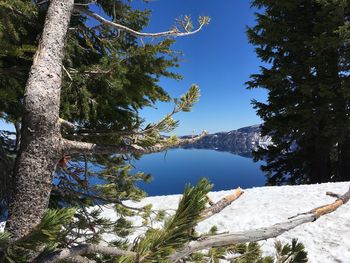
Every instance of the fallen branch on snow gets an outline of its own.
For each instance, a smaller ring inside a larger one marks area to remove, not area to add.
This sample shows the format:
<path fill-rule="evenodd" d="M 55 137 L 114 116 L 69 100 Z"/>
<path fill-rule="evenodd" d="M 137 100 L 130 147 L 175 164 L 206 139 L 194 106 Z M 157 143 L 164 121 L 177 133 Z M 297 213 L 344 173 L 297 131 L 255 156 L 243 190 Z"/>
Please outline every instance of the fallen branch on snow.
<path fill-rule="evenodd" d="M 216 203 L 215 203 L 210 199 L 209 198 L 209 203 L 211 206 L 203 211 L 201 214 L 202 219 L 201 221 L 205 220 L 214 215 L 222 211 L 225 207 L 229 206 L 232 202 L 238 199 L 244 192 L 241 188 L 237 188 L 232 194 L 225 197 Z"/>
<path fill-rule="evenodd" d="M 286 221 L 269 226 L 247 231 L 241 231 L 234 233 L 222 234 L 206 237 L 200 240 L 190 242 L 184 246 L 181 250 L 175 252 L 170 258 L 170 262 L 177 262 L 181 259 L 197 251 L 214 247 L 218 247 L 241 243 L 254 242 L 276 237 L 302 224 L 315 221 L 322 216 L 333 212 L 341 206 L 347 203 L 350 199 L 350 186 L 349 189 L 344 195 L 331 194 L 331 196 L 338 198 L 333 203 L 318 207 L 305 213 L 299 214 L 290 218 Z M 92 253 L 107 255 L 122 255 L 135 258 L 137 256 L 136 252 L 123 250 L 115 247 L 109 247 L 97 245 L 86 244 L 64 249 L 53 253 L 41 259 L 36 261 L 36 263 L 40 263 L 57 262 L 66 259 L 71 259 L 82 260 L 74 262 L 94 262 L 82 257 L 81 255 Z M 204 218 L 206 219 L 222 210 L 243 194 L 243 192 L 239 187 L 234 193 L 226 197 L 225 197 L 202 212 Z"/>
<path fill-rule="evenodd" d="M 338 198 L 335 202 L 313 209 L 308 212 L 296 215 L 288 219 L 287 221 L 275 224 L 271 226 L 245 231 L 235 232 L 237 233 L 222 234 L 208 237 L 198 241 L 192 241 L 185 245 L 183 249 L 174 253 L 171 257 L 171 262 L 177 262 L 181 259 L 197 251 L 214 247 L 218 247 L 240 243 L 254 242 L 276 237 L 302 224 L 315 221 L 320 217 L 334 211 L 342 205 L 347 203 L 350 198 L 350 186 L 349 190 Z"/>

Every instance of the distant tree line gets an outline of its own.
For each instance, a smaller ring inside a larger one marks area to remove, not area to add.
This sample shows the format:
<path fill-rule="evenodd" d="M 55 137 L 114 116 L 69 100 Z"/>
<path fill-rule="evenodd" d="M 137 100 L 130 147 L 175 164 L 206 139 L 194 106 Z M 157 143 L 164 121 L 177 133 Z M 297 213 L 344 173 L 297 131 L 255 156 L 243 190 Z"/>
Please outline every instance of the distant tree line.
<path fill-rule="evenodd" d="M 267 164 L 262 166 L 262 170 L 268 175 L 268 184 L 303 183 L 316 183 L 320 182 L 350 180 L 350 51 L 349 47 L 350 35 L 350 1 L 336 0 L 298 0 L 276 1 L 257 0 L 252 2 L 252 6 L 260 11 L 256 13 L 257 24 L 247 30 L 249 40 L 255 47 L 256 53 L 263 63 L 258 74 L 253 74 L 247 84 L 249 89 L 258 88 L 265 88 L 268 92 L 268 98 L 266 102 L 253 101 L 254 107 L 264 122 L 262 129 L 262 134 L 271 136 L 274 144 L 266 149 L 260 148 L 255 154 L 255 160 L 265 160 Z"/>

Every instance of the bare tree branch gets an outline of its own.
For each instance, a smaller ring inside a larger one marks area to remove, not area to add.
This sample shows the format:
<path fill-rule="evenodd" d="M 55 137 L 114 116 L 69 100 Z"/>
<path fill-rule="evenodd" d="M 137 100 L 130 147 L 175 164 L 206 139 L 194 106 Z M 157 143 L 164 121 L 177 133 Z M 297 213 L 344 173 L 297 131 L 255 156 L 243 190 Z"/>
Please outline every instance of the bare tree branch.
<path fill-rule="evenodd" d="M 76 127 L 76 125 L 75 124 L 61 118 L 59 118 L 59 123 L 63 126 L 70 129 L 75 129 Z"/>
<path fill-rule="evenodd" d="M 340 198 L 341 195 L 331 192 L 326 192 L 326 195 L 336 198 Z"/>
<path fill-rule="evenodd" d="M 147 33 L 139 32 L 120 24 L 110 21 L 95 13 L 91 11 L 87 8 L 82 6 L 75 6 L 75 11 L 86 15 L 93 18 L 106 25 L 117 29 L 125 31 L 135 36 L 140 37 L 159 37 L 168 36 L 179 37 L 186 36 L 194 34 L 198 32 L 202 29 L 204 25 L 208 24 L 209 21 L 207 20 L 202 21 L 197 29 L 192 31 L 187 31 L 183 32 L 179 31 L 176 27 L 173 29 L 168 31 L 153 33 Z"/>
<path fill-rule="evenodd" d="M 350 186 L 349 189 L 345 194 L 341 196 L 333 203 L 316 208 L 308 212 L 293 217 L 286 221 L 272 225 L 272 226 L 260 228 L 252 230 L 236 232 L 237 233 L 222 234 L 214 236 L 211 236 L 201 240 L 191 242 L 185 245 L 183 249 L 174 253 L 171 257 L 171 262 L 176 262 L 194 252 L 205 249 L 235 244 L 238 243 L 254 242 L 276 237 L 302 224 L 315 221 L 320 217 L 334 211 L 342 205 L 348 202 L 350 198 Z"/>
<path fill-rule="evenodd" d="M 219 201 L 216 203 L 211 204 L 211 206 L 204 210 L 201 214 L 201 221 L 205 220 L 214 215 L 220 212 L 225 208 L 230 205 L 233 201 L 237 200 L 244 192 L 241 188 L 237 188 L 233 193 L 223 198 Z"/>
<path fill-rule="evenodd" d="M 178 146 L 183 144 L 192 143 L 202 138 L 207 135 L 207 132 L 204 132 L 200 135 L 196 136 L 192 138 L 183 139 L 179 139 L 175 142 L 170 144 L 167 142 L 162 143 L 158 143 L 152 146 L 148 147 L 143 147 L 136 145 L 127 145 L 123 146 L 117 145 L 103 145 L 91 143 L 81 142 L 64 139 L 63 140 L 64 155 L 81 153 L 90 154 L 114 154 L 112 153 L 119 154 L 146 154 L 164 151 L 169 148 Z"/>
<path fill-rule="evenodd" d="M 74 133 L 68 134 L 68 137 L 79 138 L 95 137 L 104 136 L 130 136 L 143 135 L 143 132 L 141 131 L 134 131 L 130 130 L 120 131 L 93 131 L 81 129 L 79 130 L 72 132 Z"/>
<path fill-rule="evenodd" d="M 36 260 L 35 263 L 53 263 L 58 262 L 65 259 L 70 259 L 74 258 L 75 260 L 82 259 L 80 256 L 85 254 L 89 254 L 94 253 L 112 256 L 121 256 L 136 257 L 137 254 L 135 252 L 123 250 L 115 247 L 109 247 L 100 245 L 88 244 L 83 244 L 71 248 L 67 248 L 50 254 L 46 256 Z M 90 262 L 92 261 L 84 261 L 86 262 Z M 79 261 L 74 261 L 77 262 Z"/>

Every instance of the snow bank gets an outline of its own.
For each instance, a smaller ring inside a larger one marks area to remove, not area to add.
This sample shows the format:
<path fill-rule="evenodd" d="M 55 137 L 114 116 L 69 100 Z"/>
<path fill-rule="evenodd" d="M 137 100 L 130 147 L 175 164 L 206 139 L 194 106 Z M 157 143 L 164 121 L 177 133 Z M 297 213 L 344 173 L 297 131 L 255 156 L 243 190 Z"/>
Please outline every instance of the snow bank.
<path fill-rule="evenodd" d="M 288 186 L 272 187 L 263 187 L 246 189 L 243 195 L 220 213 L 200 223 L 197 228 L 197 232 L 206 232 L 214 225 L 218 227 L 218 232 L 232 232 L 257 228 L 271 225 L 284 220 L 291 216 L 308 211 L 314 208 L 334 201 L 335 199 L 324 194 L 328 191 L 341 194 L 345 193 L 348 189 L 350 182 L 344 183 L 329 183 L 313 185 Z M 315 222 L 302 225 L 278 237 L 283 242 L 289 242 L 294 238 L 298 238 L 305 246 L 308 252 L 309 262 L 314 263 L 350 262 L 350 202 L 341 207 L 333 213 L 322 217 Z M 126 202 L 126 204 L 135 206 L 142 206 L 148 204 L 152 204 L 154 209 L 176 209 L 180 195 L 170 195 L 168 196 L 158 196 L 145 198 L 139 203 Z M 274 251 L 273 246 L 274 239 L 260 242 L 265 255 L 273 255 Z M 210 192 L 210 197 L 216 202 L 231 192 L 229 191 Z M 112 208 L 105 207 L 102 212 L 102 215 L 107 218 L 116 219 L 117 215 Z M 142 225 L 142 219 L 137 217 L 132 218 L 134 225 L 138 226 Z M 103 237 L 107 241 L 115 239 L 115 236 L 107 234 Z M 143 230 L 139 229 L 132 237 L 132 239 L 141 234 Z"/>
<path fill-rule="evenodd" d="M 345 183 L 328 183 L 313 185 L 261 187 L 249 189 L 246 189 L 244 194 L 237 200 L 218 214 L 200 223 L 197 228 L 197 232 L 206 232 L 214 225 L 218 227 L 218 232 L 232 232 L 257 228 L 271 225 L 285 220 L 289 217 L 299 213 L 306 212 L 317 207 L 334 201 L 335 199 L 326 195 L 327 191 L 342 194 L 348 190 L 350 182 Z M 304 244 L 308 252 L 309 262 L 322 263 L 341 262 L 350 263 L 350 203 L 347 203 L 331 214 L 323 216 L 315 222 L 302 225 L 278 237 L 278 241 L 289 242 L 295 237 Z M 152 204 L 154 209 L 176 209 L 180 195 L 170 195 L 168 196 L 158 196 L 146 198 L 139 203 L 135 204 L 128 202 L 127 205 L 139 206 L 147 204 Z M 274 239 L 260 242 L 265 255 L 273 255 L 274 251 L 273 247 Z M 216 202 L 231 192 L 229 191 L 210 192 L 210 197 Z M 108 218 L 115 219 L 117 216 L 112 209 L 104 208 L 103 215 Z M 139 218 L 133 218 L 134 224 L 139 226 L 143 221 Z M 109 234 L 103 237 L 107 240 L 112 240 L 114 237 Z M 133 237 L 142 233 L 140 229 Z"/>

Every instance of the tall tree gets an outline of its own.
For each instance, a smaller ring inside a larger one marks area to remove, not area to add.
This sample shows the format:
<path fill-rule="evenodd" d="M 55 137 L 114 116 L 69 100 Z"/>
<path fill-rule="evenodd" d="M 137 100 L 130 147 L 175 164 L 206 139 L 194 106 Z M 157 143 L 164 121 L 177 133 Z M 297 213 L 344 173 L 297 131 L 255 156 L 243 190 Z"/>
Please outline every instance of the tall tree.
<path fill-rule="evenodd" d="M 198 32 L 209 20 L 205 17 L 200 17 L 198 29 L 194 30 L 189 17 L 184 17 L 181 23 L 183 32 L 176 27 L 169 31 L 151 34 L 138 32 L 135 28 L 142 28 L 146 18 L 142 12 L 134 11 L 117 1 L 93 1 L 105 11 L 106 16 L 100 16 L 89 9 L 89 2 L 76 3 L 72 0 L 30 1 L 12 0 L 0 5 L 8 11 L 5 17 L 10 19 L 1 20 L 4 49 L 2 55 L 4 82 L 0 86 L 5 99 L 1 105 L 2 117 L 9 121 L 22 122 L 20 139 L 13 148 L 1 143 L 0 155 L 9 158 L 8 149 L 16 154 L 16 158 L 10 202 L 9 217 L 6 228 L 7 232 L 0 233 L 0 260 L 6 262 L 153 262 L 177 262 L 184 257 L 193 261 L 222 258 L 226 252 L 238 252 L 244 255 L 254 253 L 254 259 L 262 260 L 257 243 L 242 247 L 236 243 L 262 240 L 275 236 L 304 223 L 314 221 L 319 217 L 333 211 L 350 200 L 349 192 L 342 196 L 337 196 L 336 202 L 313 210 L 271 227 L 244 232 L 204 237 L 196 241 L 194 229 L 197 223 L 208 218 L 230 204 L 244 192 L 240 189 L 205 209 L 210 184 L 203 178 L 195 187 L 187 186 L 174 215 L 166 218 L 163 229 L 150 228 L 143 237 L 133 243 L 117 241 L 104 247 L 95 232 L 108 225 L 117 236 L 126 236 L 130 227 L 123 216 L 134 214 L 129 211 L 143 211 L 145 222 L 150 214 L 150 208 L 136 208 L 125 205 L 125 199 L 138 199 L 140 194 L 132 183 L 143 176 L 129 177 L 128 170 L 112 164 L 130 154 L 137 155 L 164 150 L 171 146 L 195 140 L 202 136 L 183 140 L 174 137 L 164 138 L 159 134 L 173 129 L 178 124 L 171 117 L 179 111 L 189 111 L 199 96 L 198 86 L 193 85 L 185 95 L 174 101 L 174 110 L 157 123 L 141 127 L 136 110 L 160 100 L 169 100 L 169 96 L 156 84 L 159 76 L 177 77 L 166 69 L 176 64 L 176 57 L 171 57 L 170 45 L 172 41 L 167 39 L 156 44 L 141 45 L 135 37 L 183 36 Z M 112 223 L 98 217 L 98 211 L 88 211 L 85 206 L 96 201 L 113 203 L 122 216 Z M 90 154 L 94 155 L 93 162 L 99 165 L 95 173 L 104 177 L 104 182 L 89 189 L 86 177 L 92 174 L 89 170 L 87 159 Z M 301 246 L 293 241 L 292 247 L 277 245 L 281 257 L 287 257 L 280 250 L 288 252 L 288 257 L 305 259 L 306 255 Z M 38 43 L 30 71 L 28 67 L 36 41 Z M 96 19 L 99 23 L 88 27 L 87 17 Z M 203 256 L 193 252 L 213 247 Z M 16 26 L 20 18 L 28 18 L 28 22 Z M 15 90 L 7 89 L 6 82 L 14 84 Z M 22 100 L 6 100 L 11 91 L 14 98 Z M 45 209 L 53 206 L 66 208 L 58 210 Z M 164 213 L 159 212 L 155 219 L 164 218 Z M 23 90 L 24 76 L 29 77 Z M 19 76 L 16 70 L 17 65 L 22 71 Z M 81 209 L 76 213 L 77 204 L 81 205 Z M 69 155 L 73 155 L 73 162 L 69 162 Z M 32 37 L 36 31 L 41 37 Z M 27 43 L 30 48 L 23 47 L 22 43 Z M 4 31 L 9 26 L 13 31 Z M 7 160 L 1 163 L 7 166 Z M 216 246 L 225 246 L 223 250 Z"/>
<path fill-rule="evenodd" d="M 274 144 L 265 149 L 259 149 L 254 156 L 258 160 L 266 160 L 267 164 L 262 167 L 269 179 L 269 183 L 273 184 L 309 182 L 311 183 L 350 179 L 349 174 L 345 170 L 350 160 L 348 153 L 348 140 L 350 132 L 349 103 L 349 72 L 348 41 L 344 35 L 347 30 L 349 11 L 348 1 L 285 1 L 281 2 L 256 0 L 252 2 L 253 6 L 263 10 L 256 14 L 257 20 L 257 25 L 247 30 L 250 42 L 256 46 L 256 53 L 266 66 L 261 67 L 260 73 L 251 76 L 251 80 L 247 82 L 248 88 L 263 88 L 268 90 L 268 99 L 266 103 L 252 101 L 258 114 L 263 120 L 262 134 L 271 136 Z"/>
<path fill-rule="evenodd" d="M 182 32 L 177 28 L 164 32 L 153 34 L 146 34 L 137 32 L 147 23 L 147 14 L 140 12 L 132 12 L 130 8 L 118 1 L 107 1 L 95 2 L 116 21 L 124 23 L 112 22 L 89 10 L 89 3 L 69 1 L 48 1 L 32 2 L 16 0 L 1 4 L 2 8 L 10 13 L 12 19 L 2 21 L 4 33 L 9 26 L 13 30 L 3 36 L 3 45 L 10 45 L 14 43 L 13 53 L 8 53 L 9 48 L 5 49 L 3 61 L 6 77 L 3 81 L 13 81 L 18 92 L 5 88 L 6 82 L 2 86 L 6 96 L 13 91 L 16 100 L 23 94 L 23 104 L 14 100 L 15 108 L 6 103 L 2 106 L 7 120 L 22 121 L 20 148 L 17 156 L 14 174 L 14 187 L 11 198 L 7 229 L 16 239 L 25 236 L 39 223 L 48 205 L 52 184 L 53 175 L 57 164 L 66 155 L 85 153 L 118 154 L 140 154 L 160 150 L 172 143 L 179 143 L 179 141 L 162 140 L 158 133 L 175 127 L 177 123 L 170 118 L 176 112 L 189 110 L 198 97 L 198 89 L 194 85 L 190 90 L 189 94 L 177 102 L 174 112 L 160 122 L 136 133 L 139 145 L 134 145 L 135 137 L 131 137 L 140 126 L 141 121 L 137 115 L 137 109 L 153 104 L 157 100 L 170 100 L 169 96 L 157 84 L 159 76 L 179 77 L 166 69 L 176 65 L 177 58 L 173 56 L 169 48 L 173 41 L 168 39 L 152 44 L 139 45 L 136 36 L 178 36 L 189 35 L 198 31 L 209 21 L 206 17 L 200 18 L 198 30 L 186 29 Z M 20 64 L 18 59 L 23 59 L 16 52 L 23 51 L 27 62 L 39 35 L 40 38 L 30 71 L 26 66 L 31 62 Z M 14 68 L 18 63 L 24 75 L 29 74 L 24 93 L 20 86 L 25 82 Z M 65 125 L 72 128 L 73 132 L 62 135 L 61 131 Z M 16 27 L 22 17 L 28 18 L 27 24 L 21 25 L 18 31 Z M 88 26 L 86 21 L 91 18 L 99 22 L 95 27 Z M 22 50 L 26 40 L 30 45 L 29 51 Z M 124 133 L 131 135 L 125 139 L 117 136 Z M 191 24 L 190 18 L 185 18 L 184 23 Z M 45 16 L 45 25 L 40 23 Z M 152 148 L 143 148 L 143 143 Z M 93 144 L 102 142 L 109 145 Z M 76 15 L 71 19 L 73 11 Z M 66 117 L 68 121 L 59 117 Z"/>

